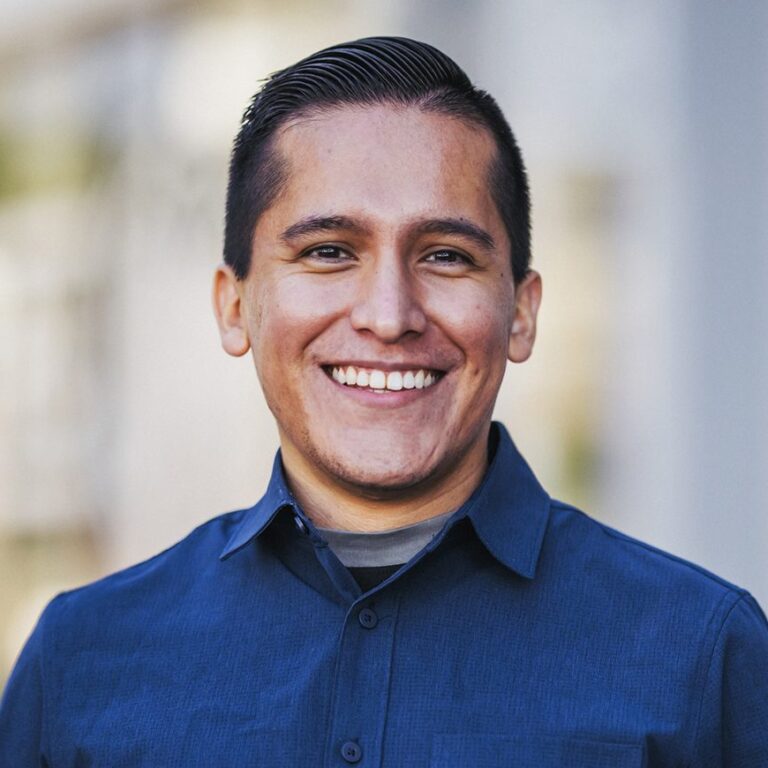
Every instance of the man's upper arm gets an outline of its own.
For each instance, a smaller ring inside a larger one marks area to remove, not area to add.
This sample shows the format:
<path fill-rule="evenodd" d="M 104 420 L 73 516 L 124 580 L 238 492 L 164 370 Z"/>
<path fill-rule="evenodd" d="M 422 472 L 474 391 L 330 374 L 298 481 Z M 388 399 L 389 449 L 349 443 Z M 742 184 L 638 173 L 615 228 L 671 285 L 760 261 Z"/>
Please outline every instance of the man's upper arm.
<path fill-rule="evenodd" d="M 47 611 L 44 612 L 22 651 L 8 681 L 0 701 L 0 768 L 39 768 L 46 765 L 43 753 L 43 677 L 42 669 L 43 655 L 43 637 Z"/>
<path fill-rule="evenodd" d="M 768 766 L 768 621 L 755 600 L 746 592 L 730 605 L 712 650 L 702 701 L 697 740 L 691 765 L 702 766 L 732 766 L 736 768 L 749 768 L 760 765 Z"/>

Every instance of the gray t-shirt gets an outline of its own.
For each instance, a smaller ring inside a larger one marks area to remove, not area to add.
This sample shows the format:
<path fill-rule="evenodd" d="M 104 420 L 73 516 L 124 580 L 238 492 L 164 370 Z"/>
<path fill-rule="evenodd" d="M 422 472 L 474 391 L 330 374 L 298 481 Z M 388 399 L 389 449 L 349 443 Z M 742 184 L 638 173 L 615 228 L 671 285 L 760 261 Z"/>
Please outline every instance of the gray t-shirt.
<path fill-rule="evenodd" d="M 453 512 L 449 512 L 411 525 L 375 533 L 347 531 L 323 528 L 317 528 L 320 534 L 340 561 L 348 568 L 362 590 L 366 592 L 379 585 L 397 571 L 438 534 Z"/>
<path fill-rule="evenodd" d="M 320 528 L 318 530 L 338 559 L 348 568 L 399 565 L 408 561 L 439 533 L 452 511 L 411 525 L 379 532 L 359 532 Z"/>

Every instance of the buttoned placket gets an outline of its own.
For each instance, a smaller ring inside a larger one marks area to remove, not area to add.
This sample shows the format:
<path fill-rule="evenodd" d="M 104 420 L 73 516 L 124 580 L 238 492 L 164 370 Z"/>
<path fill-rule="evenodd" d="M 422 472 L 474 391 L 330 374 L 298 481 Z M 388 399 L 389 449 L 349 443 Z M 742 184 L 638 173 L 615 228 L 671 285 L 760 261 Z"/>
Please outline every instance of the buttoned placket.
<path fill-rule="evenodd" d="M 364 595 L 352 603 L 346 613 L 339 637 L 324 765 L 328 768 L 343 767 L 354 763 L 363 766 L 380 766 L 382 762 L 384 733 L 390 685 L 392 655 L 399 602 L 397 591 L 391 588 Z"/>
<path fill-rule="evenodd" d="M 323 539 L 312 522 L 292 504 L 284 521 L 276 520 L 283 533 L 278 539 L 281 560 L 294 572 L 344 609 L 343 619 L 340 624 L 330 698 L 329 715 L 323 765 L 328 768 L 381 766 L 391 684 L 393 651 L 399 610 L 404 595 L 400 587 L 402 576 L 442 543 L 448 531 L 443 531 L 402 569 L 364 594 L 351 573 L 339 560 Z M 306 557 L 314 552 L 315 558 Z"/>
<path fill-rule="evenodd" d="M 312 540 L 317 558 L 347 606 L 339 636 L 331 697 L 330 716 L 324 760 L 325 768 L 344 768 L 354 764 L 361 766 L 380 766 L 382 762 L 384 733 L 390 686 L 392 656 L 399 603 L 399 592 L 395 583 L 387 582 L 363 594 L 358 584 L 322 539 L 309 521 L 301 521 L 297 528 Z"/>

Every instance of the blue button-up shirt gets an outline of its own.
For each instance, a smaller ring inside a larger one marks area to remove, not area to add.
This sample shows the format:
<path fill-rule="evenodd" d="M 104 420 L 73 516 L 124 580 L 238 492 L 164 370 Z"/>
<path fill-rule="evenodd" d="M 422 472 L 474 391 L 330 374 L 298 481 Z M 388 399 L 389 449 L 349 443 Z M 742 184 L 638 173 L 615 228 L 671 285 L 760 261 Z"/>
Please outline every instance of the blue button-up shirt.
<path fill-rule="evenodd" d="M 332 553 L 287 489 L 278 457 L 266 495 L 252 508 L 215 518 L 157 557 L 51 601 L 12 673 L 0 710 L 0 767 L 7 768 L 133 767 L 360 766 L 489 768 L 493 766 L 623 768 L 634 766 L 768 766 L 768 625 L 756 602 L 746 593 L 699 568 L 622 535 L 547 496 L 501 426 L 495 428 L 496 451 L 483 482 L 432 541 L 397 572 L 366 594 Z"/>

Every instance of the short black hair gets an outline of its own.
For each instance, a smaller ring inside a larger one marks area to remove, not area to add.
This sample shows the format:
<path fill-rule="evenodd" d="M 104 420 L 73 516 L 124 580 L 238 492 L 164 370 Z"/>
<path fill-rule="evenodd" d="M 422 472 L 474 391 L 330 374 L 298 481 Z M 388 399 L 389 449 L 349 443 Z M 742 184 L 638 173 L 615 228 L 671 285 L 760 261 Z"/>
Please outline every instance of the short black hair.
<path fill-rule="evenodd" d="M 521 281 L 530 269 L 530 198 L 526 172 L 520 151 L 508 123 L 493 97 L 473 85 L 463 70 L 449 57 L 431 45 L 402 37 L 370 37 L 324 49 L 272 75 L 252 99 L 243 116 L 241 127 L 235 139 L 230 162 L 226 208 L 224 258 L 239 279 L 245 279 L 250 268 L 253 232 L 259 218 L 277 198 L 286 180 L 285 164 L 274 150 L 274 137 L 281 126 L 310 112 L 344 105 L 389 104 L 418 107 L 423 110 L 442 113 L 489 129 L 498 150 L 489 171 L 491 192 L 510 239 L 512 271 L 515 282 Z"/>

